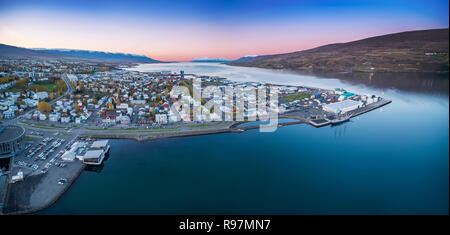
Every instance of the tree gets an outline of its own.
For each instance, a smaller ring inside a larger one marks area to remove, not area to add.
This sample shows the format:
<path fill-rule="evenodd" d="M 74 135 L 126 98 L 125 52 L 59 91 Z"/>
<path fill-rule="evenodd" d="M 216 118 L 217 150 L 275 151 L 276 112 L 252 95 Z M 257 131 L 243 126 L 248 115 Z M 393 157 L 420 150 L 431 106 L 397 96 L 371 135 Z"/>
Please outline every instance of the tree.
<path fill-rule="evenodd" d="M 27 86 L 28 82 L 28 79 L 19 79 L 16 83 L 16 87 L 17 87 L 21 90 L 25 90 Z"/>
<path fill-rule="evenodd" d="M 112 102 L 108 102 L 108 108 L 109 110 L 113 110 L 114 108 L 114 107 Z"/>
<path fill-rule="evenodd" d="M 38 110 L 42 113 L 48 114 L 49 113 L 53 110 L 51 110 L 51 105 L 49 103 L 42 101 L 40 102 L 39 102 L 38 106 Z"/>

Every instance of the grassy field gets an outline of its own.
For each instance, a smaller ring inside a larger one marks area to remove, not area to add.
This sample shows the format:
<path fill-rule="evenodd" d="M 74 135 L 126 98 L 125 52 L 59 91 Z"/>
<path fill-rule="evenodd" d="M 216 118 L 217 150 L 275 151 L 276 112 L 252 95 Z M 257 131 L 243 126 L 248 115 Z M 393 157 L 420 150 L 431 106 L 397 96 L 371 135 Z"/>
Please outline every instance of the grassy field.
<path fill-rule="evenodd" d="M 52 92 L 54 87 L 58 85 L 55 83 L 42 83 L 38 82 L 34 85 L 37 85 L 42 88 L 46 90 L 44 91 L 51 92 Z M 4 91 L 6 92 L 20 92 L 25 90 L 27 88 L 20 88 L 16 85 L 8 89 Z"/>
<path fill-rule="evenodd" d="M 41 86 L 46 88 L 48 92 L 52 92 L 54 87 L 57 85 L 55 84 L 38 84 Z"/>
<path fill-rule="evenodd" d="M 303 99 L 311 97 L 311 94 L 307 93 L 302 93 L 302 92 L 300 93 L 292 94 L 281 98 L 287 101 L 287 102 L 291 102 L 297 100 L 303 100 Z"/>

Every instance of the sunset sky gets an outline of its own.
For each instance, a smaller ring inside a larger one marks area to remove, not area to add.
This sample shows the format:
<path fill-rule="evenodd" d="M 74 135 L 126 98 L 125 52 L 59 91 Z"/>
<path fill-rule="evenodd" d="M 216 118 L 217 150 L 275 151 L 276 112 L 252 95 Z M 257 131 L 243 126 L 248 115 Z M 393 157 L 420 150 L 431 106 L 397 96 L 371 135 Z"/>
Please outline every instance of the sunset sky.
<path fill-rule="evenodd" d="M 449 1 L 425 1 L 406 0 L 388 1 L 384 0 L 348 1 L 272 1 L 258 0 L 240 1 L 230 0 L 216 1 L 212 0 L 138 1 L 129 0 L 125 1 L 44 1 L 0 0 L 0 43 L 29 48 L 67 48 L 143 54 L 154 59 L 165 61 L 187 61 L 200 57 L 235 59 L 247 55 L 257 55 L 281 53 L 302 50 L 330 43 L 345 42 L 383 34 L 420 29 L 447 28 L 449 20 Z"/>

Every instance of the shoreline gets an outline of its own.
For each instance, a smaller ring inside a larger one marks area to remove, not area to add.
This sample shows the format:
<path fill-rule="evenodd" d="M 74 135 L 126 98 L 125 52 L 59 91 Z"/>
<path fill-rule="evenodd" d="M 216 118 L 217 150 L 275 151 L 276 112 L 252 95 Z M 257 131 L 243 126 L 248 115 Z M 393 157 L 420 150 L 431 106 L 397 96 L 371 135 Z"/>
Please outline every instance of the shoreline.
<path fill-rule="evenodd" d="M 174 138 L 226 133 L 240 133 L 245 131 L 259 128 L 259 124 L 250 126 L 238 127 L 242 124 L 250 122 L 247 121 L 240 121 L 232 124 L 226 128 L 218 129 L 200 130 L 196 131 L 174 132 L 143 134 L 123 133 L 125 134 L 115 133 L 81 133 L 78 135 L 92 138 L 107 139 L 131 139 L 137 141 L 148 141 L 166 138 Z M 75 170 L 68 178 L 68 182 L 55 194 L 49 196 L 51 199 L 43 202 L 39 200 L 39 195 L 34 194 L 43 194 L 43 192 L 32 191 L 28 203 L 31 203 L 32 198 L 39 201 L 34 203 L 37 205 L 30 205 L 27 207 L 14 210 L 19 205 L 16 205 L 12 209 L 8 198 L 17 196 L 13 194 L 19 192 L 10 192 L 11 183 L 7 185 L 7 194 L 5 200 L 6 207 L 11 211 L 2 212 L 5 215 L 32 214 L 45 209 L 51 206 L 64 195 L 78 178 L 87 166 L 77 160 L 71 164 L 78 164 L 78 166 L 75 165 Z M 331 124 L 329 122 L 320 125 L 316 125 L 302 117 L 289 115 L 289 113 L 280 114 L 279 118 L 285 118 L 299 120 L 282 123 L 278 123 L 276 127 L 281 127 L 291 125 L 304 124 L 308 124 L 317 128 Z M 354 117 L 369 112 L 392 102 L 393 101 L 384 99 L 379 102 L 375 103 L 370 106 L 358 110 L 349 117 Z M 48 182 L 43 182 L 39 181 L 37 186 L 45 187 L 51 187 Z M 24 185 L 32 184 L 34 183 L 29 181 L 16 183 Z M 47 177 L 51 178 L 52 177 L 44 174 L 43 178 Z M 34 198 L 33 196 L 37 197 L 38 199 Z"/>

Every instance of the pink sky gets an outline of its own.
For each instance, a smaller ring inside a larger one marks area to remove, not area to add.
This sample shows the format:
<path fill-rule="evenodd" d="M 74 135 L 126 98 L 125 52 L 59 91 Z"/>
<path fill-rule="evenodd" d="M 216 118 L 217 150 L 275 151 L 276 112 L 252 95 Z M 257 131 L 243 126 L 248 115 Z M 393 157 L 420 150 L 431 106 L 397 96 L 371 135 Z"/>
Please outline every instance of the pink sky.
<path fill-rule="evenodd" d="M 360 21 L 339 16 L 322 18 L 318 17 L 306 18 L 281 18 L 275 21 L 227 23 L 220 23 L 212 21 L 195 21 L 188 19 L 173 19 L 169 16 L 162 17 L 123 17 L 119 14 L 95 14 L 84 12 L 50 11 L 45 9 L 36 9 L 20 8 L 12 11 L 0 12 L 0 43 L 29 48 L 57 48 L 80 49 L 141 54 L 162 61 L 189 61 L 195 58 L 202 57 L 235 59 L 248 55 L 259 55 L 291 52 L 310 48 L 331 43 L 345 42 L 383 34 L 419 29 L 436 28 L 436 22 L 425 18 L 417 20 L 417 16 L 403 16 L 402 20 L 390 23 L 392 19 L 378 19 L 368 18 Z"/>

